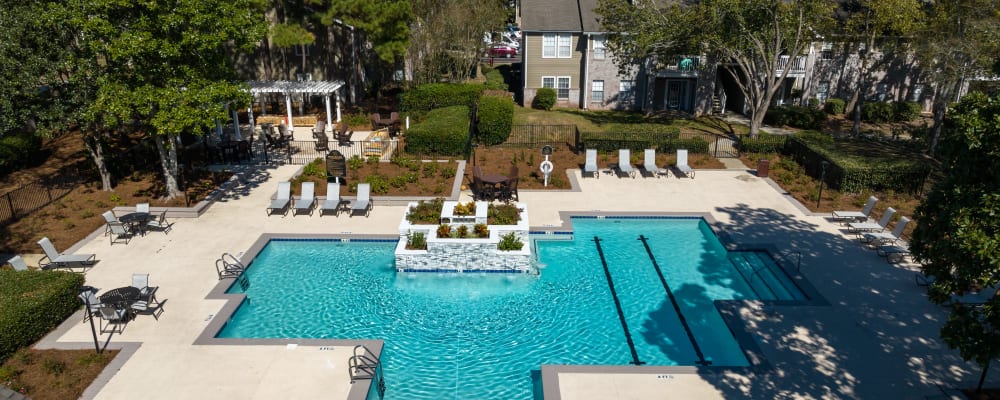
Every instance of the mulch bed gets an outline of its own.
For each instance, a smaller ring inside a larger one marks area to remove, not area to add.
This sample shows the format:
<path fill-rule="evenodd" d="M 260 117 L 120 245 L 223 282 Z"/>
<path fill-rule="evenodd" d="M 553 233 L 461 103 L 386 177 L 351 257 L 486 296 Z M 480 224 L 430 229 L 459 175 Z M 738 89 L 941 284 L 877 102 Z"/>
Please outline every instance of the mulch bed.
<path fill-rule="evenodd" d="M 94 350 L 48 350 L 22 349 L 9 358 L 0 368 L 0 383 L 14 391 L 21 393 L 34 400 L 58 400 L 79 398 L 84 391 L 112 360 L 118 354 L 118 350 L 109 350 L 97 355 Z"/>

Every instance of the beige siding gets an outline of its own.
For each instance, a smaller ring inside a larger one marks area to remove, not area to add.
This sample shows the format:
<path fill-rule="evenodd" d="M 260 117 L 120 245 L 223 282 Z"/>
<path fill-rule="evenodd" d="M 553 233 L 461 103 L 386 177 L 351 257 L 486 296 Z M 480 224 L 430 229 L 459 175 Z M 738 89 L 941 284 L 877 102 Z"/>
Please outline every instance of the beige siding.
<path fill-rule="evenodd" d="M 580 37 L 577 33 L 572 36 L 570 58 L 542 58 L 542 33 L 529 33 L 525 40 L 526 74 L 525 89 L 536 89 L 542 87 L 542 76 L 570 76 L 570 90 L 580 88 L 582 53 L 580 46 Z"/>

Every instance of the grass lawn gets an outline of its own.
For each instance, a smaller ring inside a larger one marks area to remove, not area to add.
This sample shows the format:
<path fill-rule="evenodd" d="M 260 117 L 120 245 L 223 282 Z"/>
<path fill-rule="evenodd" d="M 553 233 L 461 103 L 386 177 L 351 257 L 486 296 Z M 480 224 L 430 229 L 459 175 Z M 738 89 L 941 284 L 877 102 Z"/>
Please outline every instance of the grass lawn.
<path fill-rule="evenodd" d="M 591 111 L 572 109 L 555 109 L 547 111 L 515 106 L 514 123 L 519 124 L 554 125 L 576 125 L 580 131 L 601 131 L 606 126 L 614 124 L 661 124 L 673 126 L 679 128 L 682 134 L 687 133 L 698 133 L 720 135 L 742 134 L 748 132 L 749 128 L 743 125 L 730 123 L 713 117 L 703 117 L 695 119 L 685 118 L 679 114 L 666 114 L 662 113 L 647 115 L 641 113 L 609 110 Z"/>

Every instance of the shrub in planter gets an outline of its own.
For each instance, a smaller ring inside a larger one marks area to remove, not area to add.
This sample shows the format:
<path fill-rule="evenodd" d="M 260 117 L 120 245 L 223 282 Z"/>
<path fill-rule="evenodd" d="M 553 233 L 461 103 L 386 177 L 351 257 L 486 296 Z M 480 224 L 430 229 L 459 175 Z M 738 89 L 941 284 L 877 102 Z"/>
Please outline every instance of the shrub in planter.
<path fill-rule="evenodd" d="M 406 136 L 406 152 L 412 154 L 460 155 L 464 152 L 469 132 L 469 109 L 465 106 L 454 106 L 450 107 L 435 109 L 427 113 L 424 121 L 410 126 Z"/>
<path fill-rule="evenodd" d="M 536 109 L 546 110 L 550 110 L 554 106 L 556 102 L 556 93 L 554 89 L 550 88 L 541 88 L 536 91 L 536 94 L 532 103 L 532 107 Z"/>
<path fill-rule="evenodd" d="M 521 250 L 523 246 L 523 243 L 520 239 L 513 231 L 507 234 L 502 236 L 498 245 L 498 250 L 503 251 L 510 251 Z"/>
<path fill-rule="evenodd" d="M 824 111 L 829 114 L 835 115 L 839 115 L 844 113 L 845 105 L 845 101 L 842 99 L 836 98 L 832 98 L 827 100 L 824 106 Z"/>
<path fill-rule="evenodd" d="M 368 175 L 365 179 L 365 182 L 369 183 L 370 185 L 371 192 L 375 194 L 384 194 L 388 193 L 389 189 L 389 182 L 387 178 L 383 175 L 379 174 Z"/>
<path fill-rule="evenodd" d="M 20 272 L 0 270 L 0 281 L 5 282 L 0 287 L 0 327 L 0 362 L 19 349 L 37 341 L 58 325 L 79 308 L 78 288 L 85 282 L 82 274 L 58 271 L 28 271 Z"/>
<path fill-rule="evenodd" d="M 474 84 L 432 83 L 419 86 L 405 91 L 401 96 L 400 103 L 403 111 L 430 111 L 435 109 L 456 106 L 469 106 L 478 103 L 485 85 Z"/>
<path fill-rule="evenodd" d="M 488 209 L 487 216 L 490 224 L 497 225 L 515 225 L 520 219 L 520 210 L 514 204 L 490 204 Z"/>
<path fill-rule="evenodd" d="M 440 238 L 447 238 L 451 236 L 451 232 L 452 230 L 449 224 L 441 224 L 437 229 L 437 237 Z"/>
<path fill-rule="evenodd" d="M 502 143 L 507 140 L 510 134 L 514 115 L 514 101 L 509 97 L 483 96 L 480 101 L 477 113 L 477 125 L 479 137 L 479 141 L 488 145 L 494 145 Z"/>
<path fill-rule="evenodd" d="M 443 198 L 436 198 L 429 201 L 420 200 L 415 207 L 411 209 L 407 216 L 407 220 L 412 224 L 436 224 L 440 222 L 440 216 L 442 211 L 444 200 Z"/>
<path fill-rule="evenodd" d="M 406 248 L 410 250 L 426 250 L 427 248 L 426 235 L 422 232 L 412 232 L 408 234 L 408 235 Z"/>
<path fill-rule="evenodd" d="M 487 238 L 489 237 L 489 233 L 488 226 L 485 224 L 475 224 L 474 227 L 474 231 L 477 237 L 482 238 Z"/>
<path fill-rule="evenodd" d="M 455 236 L 458 238 L 464 238 L 468 236 L 469 232 L 468 226 L 464 225 L 460 225 L 456 228 L 455 232 Z"/>

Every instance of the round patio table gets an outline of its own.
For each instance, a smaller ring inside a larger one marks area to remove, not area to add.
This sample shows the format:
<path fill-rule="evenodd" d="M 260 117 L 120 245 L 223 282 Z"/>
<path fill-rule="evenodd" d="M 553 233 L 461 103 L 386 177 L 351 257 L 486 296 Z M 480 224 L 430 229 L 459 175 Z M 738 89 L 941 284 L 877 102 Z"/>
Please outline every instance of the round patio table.
<path fill-rule="evenodd" d="M 141 295 L 140 289 L 132 286 L 126 286 L 128 287 L 123 287 L 112 289 L 100 295 L 99 298 L 103 304 L 113 304 L 119 306 L 119 308 L 127 308 L 140 299 Z"/>
<path fill-rule="evenodd" d="M 129 224 L 132 228 L 133 233 L 137 231 L 142 235 L 144 235 L 144 231 L 142 227 L 151 219 L 151 214 L 143 212 L 132 212 L 118 217 L 119 221 L 125 224 Z"/>

